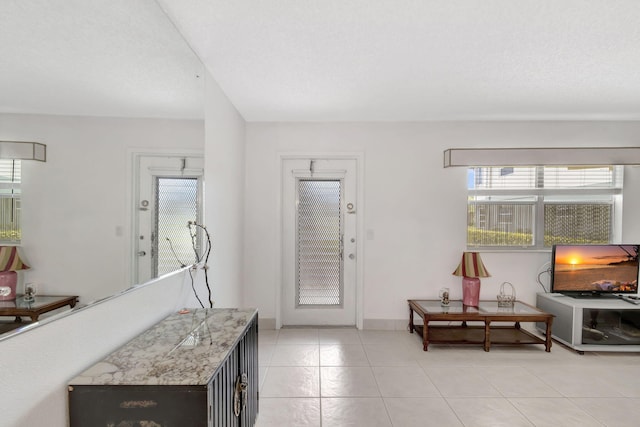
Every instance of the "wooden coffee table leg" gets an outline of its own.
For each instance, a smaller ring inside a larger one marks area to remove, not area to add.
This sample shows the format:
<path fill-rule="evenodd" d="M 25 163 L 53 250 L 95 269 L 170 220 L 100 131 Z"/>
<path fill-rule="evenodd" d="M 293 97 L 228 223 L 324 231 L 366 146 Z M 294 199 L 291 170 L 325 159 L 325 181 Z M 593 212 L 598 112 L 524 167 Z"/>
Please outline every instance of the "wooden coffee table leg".
<path fill-rule="evenodd" d="M 423 317 L 423 351 L 427 351 L 428 347 L 428 320 Z"/>
<path fill-rule="evenodd" d="M 489 320 L 485 320 L 485 328 L 484 347 L 484 351 L 489 352 L 490 350 L 490 322 Z"/>
<path fill-rule="evenodd" d="M 409 307 L 410 317 L 408 326 L 410 333 L 413 333 L 414 331 L 413 318 L 413 310 L 410 305 Z"/>
<path fill-rule="evenodd" d="M 552 332 L 552 324 L 553 318 L 551 317 L 547 319 L 546 324 L 546 334 L 545 338 L 546 338 L 545 345 L 545 349 L 546 353 L 551 351 L 552 341 L 551 336 Z"/>

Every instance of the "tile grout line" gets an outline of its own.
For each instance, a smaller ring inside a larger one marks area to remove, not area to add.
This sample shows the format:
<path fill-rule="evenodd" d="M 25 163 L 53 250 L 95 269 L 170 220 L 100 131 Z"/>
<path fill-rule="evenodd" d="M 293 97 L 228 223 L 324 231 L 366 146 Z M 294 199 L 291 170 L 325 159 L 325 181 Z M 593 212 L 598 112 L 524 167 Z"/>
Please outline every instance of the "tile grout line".
<path fill-rule="evenodd" d="M 318 381 L 319 393 L 318 391 L 319 398 L 318 396 L 319 402 L 319 417 L 320 427 L 322 427 L 323 423 L 323 414 L 322 410 L 323 406 L 322 389 L 322 373 L 321 364 L 320 357 L 321 359 L 320 348 L 320 338 L 318 341 Z"/>

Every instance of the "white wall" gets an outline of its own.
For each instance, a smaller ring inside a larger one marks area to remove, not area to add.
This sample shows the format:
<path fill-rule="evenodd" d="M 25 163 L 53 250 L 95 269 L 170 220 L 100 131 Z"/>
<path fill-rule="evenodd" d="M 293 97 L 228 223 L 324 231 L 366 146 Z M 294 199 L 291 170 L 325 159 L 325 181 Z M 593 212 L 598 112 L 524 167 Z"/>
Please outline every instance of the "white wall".
<path fill-rule="evenodd" d="M 207 73 L 206 79 L 205 116 L 205 224 L 212 237 L 212 257 L 210 263 L 210 281 L 213 286 L 213 298 L 216 307 L 237 307 L 242 305 L 243 273 L 243 221 L 245 184 L 244 179 L 245 158 L 244 154 L 245 122 L 212 77 Z"/>
<path fill-rule="evenodd" d="M 41 426 L 63 427 L 68 425 L 68 412 L 67 385 L 71 379 L 132 338 L 173 312 L 183 307 L 190 288 L 185 270 L 182 270 L 130 290 L 113 298 L 0 341 L 0 389 L 2 393 L 2 413 L 0 417 L 0 426 L 9 427 Z"/>
<path fill-rule="evenodd" d="M 448 148 L 482 147 L 601 146 L 638 146 L 640 122 L 430 122 L 423 123 L 248 123 L 246 140 L 245 275 L 245 305 L 258 307 L 261 318 L 275 319 L 278 281 L 277 210 L 279 183 L 278 156 L 285 153 L 364 152 L 364 229 L 374 237 L 364 242 L 364 254 L 358 254 L 364 265 L 363 315 L 366 325 L 383 325 L 404 328 L 408 319 L 407 298 L 436 298 L 438 289 L 443 286 L 451 287 L 453 298 L 461 298 L 461 278 L 452 275 L 466 243 L 466 168 L 443 168 L 443 151 Z M 516 287 L 518 299 L 535 304 L 535 293 L 542 290 L 536 282 L 537 272 L 550 257 L 548 252 L 530 253 L 511 253 L 483 252 L 483 259 L 492 277 L 482 280 L 481 298 L 494 299 L 502 282 L 509 281 Z M 624 216 L 624 238 L 626 242 L 640 242 L 640 226 L 636 220 L 640 200 L 637 189 L 640 185 L 640 170 L 627 166 L 625 175 Z"/>
<path fill-rule="evenodd" d="M 204 122 L 194 120 L 128 119 L 34 115 L 0 114 L 0 139 L 42 142 L 47 145 L 47 163 L 23 161 L 23 181 L 22 214 L 23 232 L 22 249 L 33 269 L 21 273 L 25 281 L 38 283 L 40 293 L 81 295 L 81 302 L 88 302 L 117 292 L 129 287 L 130 208 L 131 194 L 130 182 L 131 150 L 204 149 Z"/>

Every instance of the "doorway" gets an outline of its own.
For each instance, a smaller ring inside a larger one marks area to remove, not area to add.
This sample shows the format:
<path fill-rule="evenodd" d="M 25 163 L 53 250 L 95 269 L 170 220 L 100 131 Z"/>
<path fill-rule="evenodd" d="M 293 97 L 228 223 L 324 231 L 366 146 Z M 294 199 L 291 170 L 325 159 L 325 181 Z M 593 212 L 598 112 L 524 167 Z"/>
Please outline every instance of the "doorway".
<path fill-rule="evenodd" d="M 203 157 L 194 155 L 138 155 L 134 160 L 137 170 L 136 198 L 134 206 L 135 215 L 132 276 L 134 283 L 143 283 L 149 280 L 171 272 L 195 262 L 194 253 L 200 253 L 203 238 L 198 234 L 193 238 L 188 227 L 188 221 L 201 222 L 202 214 L 203 174 Z"/>
<path fill-rule="evenodd" d="M 356 325 L 358 256 L 357 163 L 357 159 L 319 159 L 283 159 L 282 166 L 282 257 L 281 323 L 285 326 Z"/>

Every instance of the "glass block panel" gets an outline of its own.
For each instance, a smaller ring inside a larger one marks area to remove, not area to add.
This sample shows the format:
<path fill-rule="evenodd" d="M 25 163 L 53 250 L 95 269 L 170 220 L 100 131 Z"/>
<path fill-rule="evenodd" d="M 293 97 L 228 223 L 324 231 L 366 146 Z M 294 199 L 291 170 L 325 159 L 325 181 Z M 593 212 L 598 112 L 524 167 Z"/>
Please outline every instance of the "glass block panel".
<path fill-rule="evenodd" d="M 189 265 L 196 262 L 194 249 L 188 228 L 188 221 L 199 221 L 198 190 L 198 178 L 166 178 L 158 177 L 156 183 L 156 227 L 153 245 L 156 256 L 154 260 L 155 277 L 177 270 L 183 265 Z M 200 236 L 196 237 L 196 245 L 201 241 Z"/>
<path fill-rule="evenodd" d="M 531 246 L 535 243 L 533 235 L 535 203 L 513 203 L 475 202 L 469 201 L 468 206 L 467 219 L 468 223 L 467 238 L 468 246 Z"/>
<path fill-rule="evenodd" d="M 341 180 L 298 180 L 297 241 L 297 306 L 336 306 L 342 304 L 341 209 Z"/>
<path fill-rule="evenodd" d="M 545 204 L 544 209 L 544 245 L 549 248 L 554 244 L 565 244 L 569 243 L 586 244 L 609 243 L 611 238 L 612 220 L 613 209 L 612 204 Z"/>

